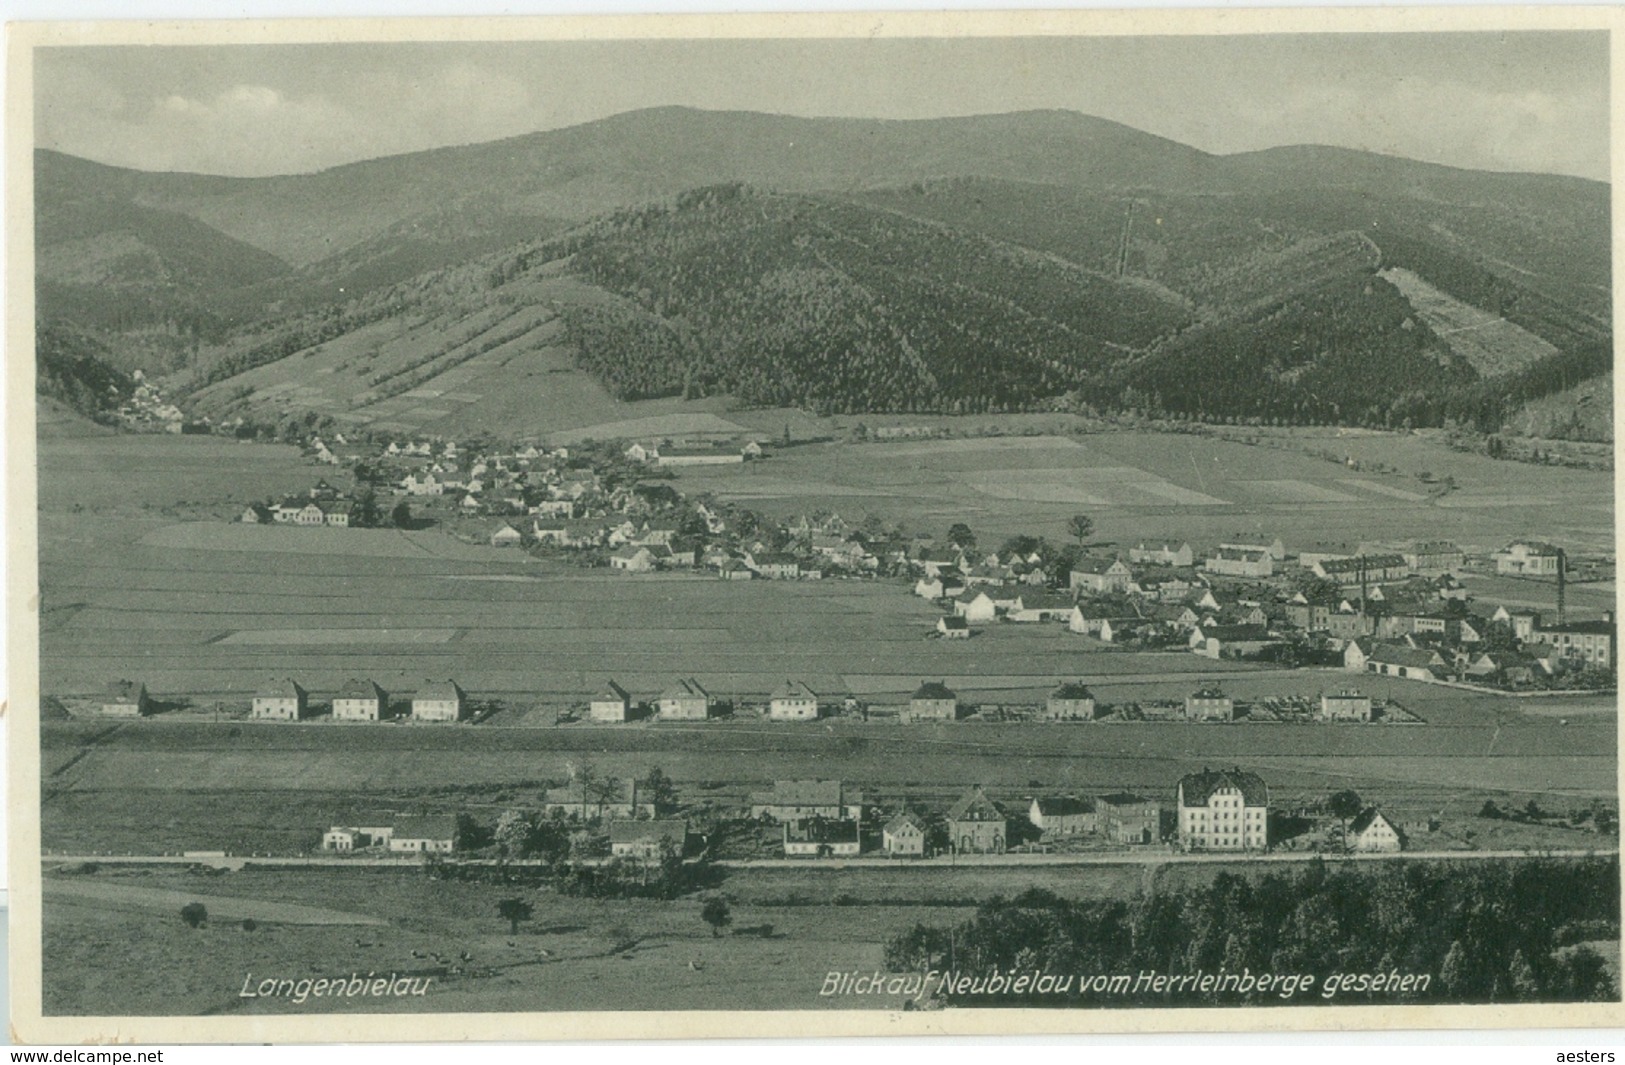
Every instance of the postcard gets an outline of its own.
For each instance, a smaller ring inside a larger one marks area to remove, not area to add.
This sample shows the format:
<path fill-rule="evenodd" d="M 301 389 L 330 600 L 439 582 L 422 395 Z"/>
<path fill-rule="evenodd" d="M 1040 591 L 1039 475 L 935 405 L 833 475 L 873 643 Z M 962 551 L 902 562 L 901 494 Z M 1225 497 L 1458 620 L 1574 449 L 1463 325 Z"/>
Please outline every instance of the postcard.
<path fill-rule="evenodd" d="M 11 24 L 7 31 L 12 1029 L 25 1042 L 325 1041 L 1595 1026 L 1621 1023 L 1615 476 L 1614 8 L 1457 8 Z"/>

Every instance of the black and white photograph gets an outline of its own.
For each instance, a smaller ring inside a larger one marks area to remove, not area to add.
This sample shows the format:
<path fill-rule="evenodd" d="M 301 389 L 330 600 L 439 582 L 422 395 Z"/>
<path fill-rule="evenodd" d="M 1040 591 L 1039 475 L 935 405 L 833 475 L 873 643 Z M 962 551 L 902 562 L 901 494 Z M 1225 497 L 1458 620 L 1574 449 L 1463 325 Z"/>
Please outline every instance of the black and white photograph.
<path fill-rule="evenodd" d="M 1443 13 L 1093 14 L 615 18 L 425 23 L 11 26 L 8 146 L 11 487 L 11 642 L 12 902 L 33 930 L 11 937 L 18 1038 L 490 1038 L 494 1033 L 729 1034 L 775 1015 L 780 1034 L 1619 1024 L 1621 1002 L 1610 42 L 1617 11 Z"/>

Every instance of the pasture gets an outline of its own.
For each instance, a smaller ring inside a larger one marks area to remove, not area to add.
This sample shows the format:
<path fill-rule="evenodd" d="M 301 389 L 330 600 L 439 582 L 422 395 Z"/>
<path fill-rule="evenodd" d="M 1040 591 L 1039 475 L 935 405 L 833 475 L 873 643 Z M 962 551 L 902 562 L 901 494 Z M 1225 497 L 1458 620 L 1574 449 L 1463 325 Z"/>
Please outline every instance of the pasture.
<path fill-rule="evenodd" d="M 784 517 L 822 506 L 850 517 L 872 514 L 939 534 L 952 522 L 962 519 L 989 545 L 1021 532 L 1067 541 L 1066 518 L 1080 510 L 1095 518 L 1097 541 L 1122 547 L 1143 539 L 1188 540 L 1200 548 L 1223 541 L 1281 537 L 1291 551 L 1327 549 L 1365 539 L 1447 538 L 1487 552 L 1518 536 L 1550 539 L 1576 550 L 1612 552 L 1612 479 L 1608 473 L 1521 465 L 1451 451 L 1433 437 L 1326 430 L 1255 430 L 1277 448 L 1201 436 L 1127 431 L 1070 436 L 1052 419 L 1034 426 L 1054 430 L 1047 435 L 858 444 L 839 442 L 777 450 L 769 461 L 738 467 L 686 468 L 679 471 L 678 488 L 707 491 Z M 1434 500 L 1417 474 L 1455 478 L 1457 490 Z M 1365 462 L 1361 471 L 1307 453 L 1315 449 Z M 1372 472 L 1377 461 L 1399 469 L 1399 474 Z"/>

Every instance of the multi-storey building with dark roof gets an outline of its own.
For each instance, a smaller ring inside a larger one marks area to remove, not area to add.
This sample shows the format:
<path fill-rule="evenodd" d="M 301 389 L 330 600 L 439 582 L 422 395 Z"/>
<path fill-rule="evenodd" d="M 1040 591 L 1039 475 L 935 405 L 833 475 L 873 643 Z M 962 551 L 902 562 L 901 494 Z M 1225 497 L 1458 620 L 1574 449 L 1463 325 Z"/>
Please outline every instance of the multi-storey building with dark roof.
<path fill-rule="evenodd" d="M 1187 851 L 1256 851 L 1268 849 L 1268 789 L 1263 779 L 1256 774 L 1235 768 L 1230 770 L 1205 770 L 1181 778 L 1176 788 L 1179 844 Z"/>

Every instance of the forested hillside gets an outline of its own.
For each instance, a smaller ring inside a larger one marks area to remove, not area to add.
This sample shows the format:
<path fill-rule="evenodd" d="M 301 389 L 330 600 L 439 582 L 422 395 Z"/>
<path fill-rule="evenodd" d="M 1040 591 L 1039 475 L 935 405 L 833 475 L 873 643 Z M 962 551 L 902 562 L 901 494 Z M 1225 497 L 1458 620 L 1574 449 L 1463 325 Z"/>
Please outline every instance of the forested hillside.
<path fill-rule="evenodd" d="M 1285 1005 L 1616 1001 L 1616 986 L 1603 959 L 1584 943 L 1618 939 L 1617 861 L 1605 858 L 1572 863 L 1534 859 L 1524 862 L 1451 868 L 1441 863 L 1377 863 L 1249 878 L 1225 872 L 1203 887 L 1167 888 L 1137 899 L 1072 901 L 1038 890 L 983 904 L 972 918 L 951 928 L 921 925 L 888 944 L 885 965 L 892 972 L 956 971 L 975 975 L 1044 973 L 1075 976 L 1070 993 L 985 993 L 949 995 L 952 1005 L 1009 1007 Z M 1278 984 L 1266 990 L 1204 991 L 1190 983 L 1165 990 L 1078 991 L 1082 976 L 1103 975 L 1104 974 L 1308 974 L 1317 982 L 1286 996 Z M 1397 974 L 1426 974 L 1426 988 L 1408 993 L 1351 989 L 1328 1001 L 1325 980 L 1335 974 Z"/>
<path fill-rule="evenodd" d="M 107 351 L 93 339 L 60 326 L 50 326 L 39 331 L 36 340 L 36 390 L 38 394 L 59 400 L 80 413 L 96 418 L 116 409 L 135 390 L 132 377 L 107 364 Z"/>
<path fill-rule="evenodd" d="M 735 185 L 687 193 L 674 205 L 618 214 L 581 243 L 568 264 L 571 273 L 634 302 L 644 315 L 609 309 L 567 316 L 567 327 L 583 363 L 623 397 L 730 392 L 751 403 L 804 405 L 816 410 L 999 410 L 1060 394 L 1187 319 L 1188 313 L 1180 298 L 1148 284 L 1124 283 L 1030 251 L 830 200 L 770 195 Z"/>
<path fill-rule="evenodd" d="M 1521 413 L 1610 371 L 1612 339 L 1608 187 L 1574 178 L 1474 172 L 1337 149 L 1288 147 L 1223 158 L 1087 116 L 1052 111 L 897 123 L 665 108 L 503 141 L 368 161 L 313 174 L 251 179 L 134 172 L 42 151 L 36 161 L 39 320 L 96 341 L 115 366 L 165 374 L 169 392 L 254 397 L 257 385 L 231 386 L 234 376 L 359 336 L 357 353 L 323 381 L 279 372 L 304 403 L 363 411 L 376 388 L 433 387 L 435 375 L 489 343 L 515 356 L 565 346 L 574 365 L 620 401 L 679 396 L 844 411 L 980 412 L 1080 404 L 1205 420 L 1313 421 L 1380 426 L 1467 424 L 1487 432 L 1552 422 Z M 440 351 L 460 334 L 404 340 L 427 319 L 456 323 L 496 305 L 517 317 L 472 345 Z"/>

